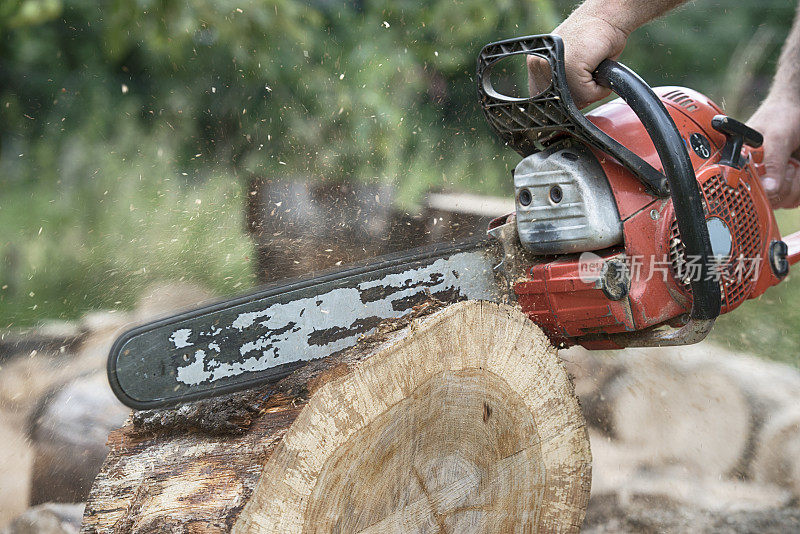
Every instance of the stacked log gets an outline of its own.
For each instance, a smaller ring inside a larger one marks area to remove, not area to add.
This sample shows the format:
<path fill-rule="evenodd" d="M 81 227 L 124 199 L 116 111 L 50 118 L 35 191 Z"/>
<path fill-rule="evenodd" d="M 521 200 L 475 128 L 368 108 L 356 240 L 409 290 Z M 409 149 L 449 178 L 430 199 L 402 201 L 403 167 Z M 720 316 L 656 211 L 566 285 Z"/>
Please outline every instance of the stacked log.
<path fill-rule="evenodd" d="M 660 351 L 632 351 L 624 356 L 626 371 L 607 385 L 606 396 L 608 400 L 614 438 L 639 450 L 654 466 L 679 462 L 695 472 L 719 476 L 727 476 L 737 469 L 748 448 L 753 414 L 745 394 L 735 381 L 712 367 L 668 357 Z"/>
<path fill-rule="evenodd" d="M 789 366 L 735 353 L 705 343 L 695 347 L 651 349 L 630 349 L 614 353 L 591 353 L 578 348 L 563 352 L 569 369 L 576 374 L 576 390 L 589 410 L 587 417 L 589 424 L 617 446 L 625 448 L 631 472 L 643 468 L 664 470 L 677 465 L 692 476 L 711 479 L 751 480 L 790 489 L 800 498 L 800 413 L 796 408 L 800 393 L 800 372 Z"/>
<path fill-rule="evenodd" d="M 755 479 L 764 483 L 770 483 L 789 488 L 797 499 L 800 499 L 800 410 L 796 399 L 794 404 L 787 406 L 767 421 L 761 432 L 761 437 L 753 455 L 752 470 Z"/>
<path fill-rule="evenodd" d="M 68 504 L 54 503 L 48 503 L 31 507 L 17 517 L 6 527 L 0 530 L 1 534 L 77 534 L 79 531 L 84 505 L 79 503 Z"/>
<path fill-rule="evenodd" d="M 33 452 L 27 439 L 24 429 L 24 421 L 14 415 L 3 410 L 0 414 L 0 442 L 4 445 L 3 452 L 0 456 L 0 496 L 0 526 L 5 524 L 28 507 L 28 493 L 30 485 L 30 472 L 33 459 Z"/>
<path fill-rule="evenodd" d="M 118 401 L 108 387 L 105 372 L 95 372 L 88 376 L 81 376 L 68 383 L 54 389 L 42 398 L 30 421 L 30 435 L 34 448 L 30 501 L 31 505 L 51 502 L 68 503 L 83 502 L 88 496 L 89 490 L 108 452 L 105 444 L 108 434 L 123 425 L 130 411 Z"/>
<path fill-rule="evenodd" d="M 105 366 L 110 346 L 122 330 L 128 326 L 208 299 L 211 294 L 195 285 L 186 283 L 162 283 L 148 287 L 133 313 L 115 311 L 95 311 L 70 324 L 51 324 L 24 332 L 7 333 L 0 343 L 0 439 L 6 446 L 0 458 L 0 479 L 8 483 L 0 484 L 0 527 L 26 510 L 30 505 L 49 501 L 67 503 L 84 499 L 108 452 L 105 445 L 109 431 L 122 425 L 128 412 L 112 395 L 105 377 Z"/>
<path fill-rule="evenodd" d="M 311 364 L 272 388 L 162 411 L 136 413 L 109 440 L 111 451 L 91 492 L 83 530 L 89 532 L 197 530 L 247 532 L 304 530 L 381 531 L 388 530 L 501 531 L 519 524 L 575 529 L 588 489 L 588 448 L 577 430 L 546 441 L 545 420 L 569 409 L 569 402 L 551 400 L 571 391 L 546 361 L 555 355 L 534 325 L 523 332 L 509 308 L 480 303 L 481 311 L 421 310 L 417 319 L 394 322 L 350 352 Z M 612 517 L 621 525 L 659 523 L 647 509 L 670 521 L 655 530 L 679 528 L 683 521 L 719 526 L 732 509 L 749 511 L 736 521 L 763 517 L 788 526 L 799 514 L 780 512 L 800 497 L 800 373 L 795 369 L 704 344 L 676 349 L 642 349 L 602 353 L 573 349 L 561 351 L 588 420 L 596 460 L 590 525 L 612 525 L 602 517 Z M 84 339 L 78 356 L 39 354 L 9 361 L 0 377 L 0 405 L 17 410 L 1 412 L 0 424 L 26 414 L 34 445 L 26 455 L 4 463 L 34 464 L 34 488 L 56 489 L 57 463 L 78 457 L 56 443 L 58 424 L 79 429 L 64 407 L 81 405 L 100 427 L 109 408 L 97 411 L 94 398 L 106 387 L 100 374 L 89 372 L 104 363 L 107 348 L 121 322 L 114 313 L 85 318 L 94 334 Z M 584 460 L 549 467 L 544 450 L 566 439 L 570 442 L 558 457 Z M 547 494 L 553 470 L 564 472 L 556 496 Z M 84 491 L 90 474 L 70 475 Z M 35 496 L 34 500 L 71 500 L 77 496 Z M 24 433 L 3 432 L 4 439 L 24 441 Z M 542 522 L 555 507 L 561 509 L 553 523 Z M 162 313 L 157 306 L 133 317 Z M 535 393 L 542 396 L 535 410 L 529 399 Z M 24 496 L 27 479 L 20 478 L 18 493 Z M 542 471 L 547 469 L 548 483 L 542 488 Z M 73 429 L 73 438 L 92 434 Z M 102 452 L 92 462 L 98 470 Z"/>

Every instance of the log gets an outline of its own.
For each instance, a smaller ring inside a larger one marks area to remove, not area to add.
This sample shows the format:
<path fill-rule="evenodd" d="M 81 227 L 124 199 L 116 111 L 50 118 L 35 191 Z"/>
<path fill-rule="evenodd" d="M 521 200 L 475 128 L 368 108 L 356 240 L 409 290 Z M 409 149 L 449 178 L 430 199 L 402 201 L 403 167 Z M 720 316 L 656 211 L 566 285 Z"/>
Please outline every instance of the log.
<path fill-rule="evenodd" d="M 652 467 L 648 451 L 626 443 L 613 440 L 590 429 L 593 461 L 592 472 L 592 494 L 584 527 L 588 527 L 596 518 L 590 517 L 598 512 L 593 506 L 611 497 L 623 504 L 635 501 L 649 501 L 653 504 L 660 500 L 667 500 L 682 508 L 709 511 L 728 512 L 735 509 L 753 511 L 781 508 L 791 505 L 792 496 L 790 492 L 773 484 L 740 479 L 699 475 L 680 463 Z M 670 531 L 670 529 L 656 529 L 660 531 Z"/>
<path fill-rule="evenodd" d="M 7 334 L 0 344 L 0 440 L 7 445 L 0 459 L 0 479 L 14 483 L 0 485 L 0 527 L 27 509 L 30 496 L 33 502 L 83 500 L 108 451 L 105 446 L 110 428 L 123 422 L 126 414 L 109 390 L 105 376 L 105 365 L 111 345 L 125 327 L 209 299 L 210 293 L 198 286 L 184 282 L 157 283 L 148 287 L 132 313 L 117 311 L 97 311 L 89 313 L 76 323 L 53 323 L 38 327 L 15 338 Z M 98 373 L 95 381 L 80 385 L 85 378 Z M 11 345 L 17 347 L 10 353 L 2 352 Z"/>
<path fill-rule="evenodd" d="M 67 503 L 82 502 L 87 498 L 90 488 L 108 453 L 105 443 L 109 432 L 120 427 L 126 420 L 129 410 L 118 401 L 108 387 L 105 373 L 101 371 L 82 376 L 45 394 L 31 416 L 28 426 L 34 450 L 29 505 L 35 505 L 50 502 Z"/>
<path fill-rule="evenodd" d="M 72 503 L 68 504 L 58 503 L 47 503 L 30 508 L 16 518 L 4 529 L 0 533 L 5 534 L 77 534 L 79 530 L 84 507 L 83 503 Z"/>
<path fill-rule="evenodd" d="M 30 472 L 33 459 L 33 453 L 24 430 L 24 422 L 19 420 L 13 413 L 0 409 L 0 442 L 2 446 L 0 457 L 0 529 L 12 519 L 28 508 L 28 496 L 30 481 Z"/>
<path fill-rule="evenodd" d="M 34 328 L 5 330 L 0 330 L 0 362 L 22 354 L 26 355 L 42 352 L 64 352 L 72 350 L 82 340 L 84 333 L 73 323 L 62 321 L 50 321 Z"/>
<path fill-rule="evenodd" d="M 582 401 L 589 409 L 586 415 L 591 424 L 597 421 L 597 413 L 602 413 L 609 424 L 601 427 L 608 436 L 637 453 L 641 467 L 658 468 L 677 464 L 689 469 L 694 475 L 715 478 L 751 478 L 763 482 L 776 482 L 789 489 L 794 484 L 785 473 L 779 477 L 773 474 L 780 455 L 793 453 L 792 441 L 798 430 L 790 418 L 773 421 L 778 415 L 795 406 L 800 394 L 800 373 L 788 366 L 736 353 L 706 343 L 690 348 L 658 349 L 631 349 L 614 354 L 604 354 L 600 370 L 596 369 L 598 358 L 572 348 L 570 369 L 578 373 L 588 369 L 592 378 L 579 379 L 577 388 Z"/>
<path fill-rule="evenodd" d="M 795 499 L 800 499 L 800 409 L 794 404 L 778 413 L 765 424 L 761 434 L 761 438 L 754 453 L 752 472 L 754 477 L 757 481 L 775 484 L 790 489 Z"/>
<path fill-rule="evenodd" d="M 619 358 L 615 358 L 611 351 L 589 351 L 578 345 L 570 348 L 559 351 L 559 356 L 564 362 L 567 370 L 573 380 L 576 394 L 579 398 L 583 413 L 588 426 L 599 430 L 608 436 L 612 435 L 613 416 L 610 410 L 611 404 L 606 397 L 610 384 L 620 376 L 625 371 L 625 367 Z"/>
<path fill-rule="evenodd" d="M 608 385 L 606 396 L 611 404 L 611 429 L 616 439 L 643 452 L 651 468 L 679 463 L 698 475 L 727 476 L 737 467 L 748 446 L 751 418 L 751 410 L 746 397 L 734 382 L 713 368 L 688 365 L 676 358 L 669 358 L 669 351 L 630 351 L 624 355 L 626 371 Z"/>
<path fill-rule="evenodd" d="M 134 413 L 125 427 L 109 436 L 110 452 L 88 498 L 82 532 L 467 532 L 577 532 L 581 526 L 590 494 L 591 462 L 587 432 L 569 377 L 543 333 L 515 308 L 491 303 L 468 301 L 440 309 L 428 302 L 404 318 L 384 322 L 376 332 L 346 352 L 313 362 L 268 389 L 201 402 L 168 411 Z"/>

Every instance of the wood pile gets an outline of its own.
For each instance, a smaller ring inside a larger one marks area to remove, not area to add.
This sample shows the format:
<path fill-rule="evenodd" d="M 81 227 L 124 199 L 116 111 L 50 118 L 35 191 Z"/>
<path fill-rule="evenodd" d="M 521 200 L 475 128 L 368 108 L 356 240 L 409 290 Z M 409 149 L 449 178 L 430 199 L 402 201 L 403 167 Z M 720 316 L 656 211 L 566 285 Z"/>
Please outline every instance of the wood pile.
<path fill-rule="evenodd" d="M 0 529 L 0 534 L 75 534 L 79 533 L 84 508 L 83 504 L 77 503 L 72 504 L 48 503 L 31 507 L 16 518 L 4 528 Z"/>
<path fill-rule="evenodd" d="M 65 351 L 52 346 L 5 358 L 0 375 L 0 478 L 0 529 L 17 515 L 12 533 L 45 532 L 29 525 L 58 523 L 65 533 L 78 528 L 67 517 L 83 504 L 36 506 L 20 516 L 32 503 L 81 501 L 98 470 L 84 518 L 83 532 L 151 532 L 183 528 L 188 532 L 261 532 L 265 523 L 287 530 L 371 530 L 464 531 L 505 531 L 516 521 L 546 521 L 558 507 L 557 524 L 573 530 L 586 510 L 586 532 L 779 532 L 800 530 L 800 374 L 795 368 L 728 351 L 708 344 L 674 349 L 634 349 L 616 352 L 560 351 L 581 402 L 592 450 L 592 495 L 587 508 L 588 454 L 578 423 L 547 423 L 549 417 L 575 417 L 568 404 L 543 401 L 570 391 L 562 368 L 541 363 L 554 355 L 533 325 L 512 327 L 507 308 L 481 304 L 482 332 L 464 308 L 418 310 L 418 317 L 392 323 L 357 349 L 301 370 L 275 387 L 172 410 L 134 413 L 106 444 L 106 432 L 124 422 L 127 411 L 111 398 L 102 373 L 109 345 L 123 325 L 167 312 L 176 301 L 184 305 L 208 297 L 202 290 L 157 287 L 134 314 L 102 313 L 90 315 L 69 331 L 84 333 Z M 554 470 L 565 473 L 556 495 L 548 494 L 540 474 Z M 564 443 L 562 429 L 574 430 L 565 453 L 546 458 L 547 443 Z M 534 390 L 544 394 L 537 409 L 527 401 Z M 569 473 L 563 458 L 575 460 Z"/>
<path fill-rule="evenodd" d="M 135 323 L 193 305 L 210 297 L 208 292 L 192 284 L 170 283 L 151 286 L 144 294 L 141 301 L 132 313 L 113 311 L 90 313 L 76 323 L 52 325 L 26 332 L 10 332 L 0 347 L 0 394 L 0 528 L 32 505 L 48 502 L 71 503 L 83 501 L 108 452 L 106 445 L 108 433 L 123 424 L 129 412 L 111 393 L 105 377 L 105 366 L 110 346 L 122 330 Z"/>
<path fill-rule="evenodd" d="M 667 502 L 674 509 L 713 514 L 704 518 L 712 524 L 730 511 L 784 510 L 800 498 L 800 420 L 796 406 L 800 397 L 800 373 L 795 368 L 736 353 L 705 343 L 693 347 L 653 349 L 630 349 L 618 352 L 591 352 L 576 348 L 560 352 L 574 378 L 589 425 L 594 460 L 593 503 L 612 503 L 619 519 L 650 502 L 657 508 Z M 590 508 L 587 521 L 591 523 L 602 513 Z M 798 513 L 781 516 L 794 522 Z"/>

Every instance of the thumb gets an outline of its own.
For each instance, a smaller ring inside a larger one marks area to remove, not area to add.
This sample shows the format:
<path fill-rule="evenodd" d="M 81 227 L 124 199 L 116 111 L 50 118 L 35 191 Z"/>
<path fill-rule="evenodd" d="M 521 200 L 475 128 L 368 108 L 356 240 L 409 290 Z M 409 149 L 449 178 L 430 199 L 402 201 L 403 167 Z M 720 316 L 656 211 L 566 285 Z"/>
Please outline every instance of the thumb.
<path fill-rule="evenodd" d="M 769 174 L 768 174 L 761 178 L 761 182 L 766 194 L 770 197 L 776 196 L 779 188 L 778 181 Z"/>
<path fill-rule="evenodd" d="M 769 145 L 765 144 L 764 165 L 765 173 L 761 180 L 762 185 L 769 197 L 774 197 L 779 195 L 782 186 L 785 180 L 789 153 L 780 146 L 773 144 Z"/>
<path fill-rule="evenodd" d="M 538 95 L 546 89 L 551 82 L 551 77 L 549 64 L 542 58 L 530 54 L 527 58 L 527 68 L 528 80 L 529 96 L 534 97 Z"/>

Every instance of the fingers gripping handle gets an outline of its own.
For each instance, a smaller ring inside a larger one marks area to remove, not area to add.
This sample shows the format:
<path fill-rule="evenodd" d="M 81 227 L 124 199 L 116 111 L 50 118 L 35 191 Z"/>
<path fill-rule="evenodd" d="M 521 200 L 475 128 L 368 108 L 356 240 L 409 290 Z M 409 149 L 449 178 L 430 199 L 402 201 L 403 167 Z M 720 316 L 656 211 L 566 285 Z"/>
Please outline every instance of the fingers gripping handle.
<path fill-rule="evenodd" d="M 654 194 L 664 197 L 668 196 L 665 177 L 636 154 L 612 138 L 583 116 L 573 101 L 566 80 L 563 43 L 558 35 L 534 35 L 487 44 L 481 51 L 478 60 L 476 79 L 479 99 L 487 121 L 490 126 L 501 139 L 523 156 L 527 156 L 541 150 L 553 140 L 566 134 L 610 155 L 631 171 Z M 549 85 L 540 92 L 527 98 L 505 96 L 492 85 L 492 70 L 502 59 L 517 55 L 537 57 L 549 80 Z"/>
<path fill-rule="evenodd" d="M 782 237 L 782 241 L 786 244 L 786 260 L 789 266 L 796 264 L 800 261 L 800 230 L 791 234 Z M 755 168 L 759 178 L 763 178 L 766 173 L 766 169 L 763 159 L 764 155 L 761 149 L 751 151 L 751 155 L 754 159 L 755 163 Z M 787 172 L 792 172 L 795 179 L 800 179 L 800 161 L 794 158 L 789 158 L 787 166 Z"/>
<path fill-rule="evenodd" d="M 681 237 L 686 249 L 687 256 L 698 258 L 701 268 L 700 276 L 691 283 L 693 302 L 691 318 L 697 320 L 713 320 L 720 314 L 721 294 L 719 285 L 711 271 L 713 267 L 711 243 L 702 205 L 700 191 L 692 165 L 684 143 L 674 122 L 661 101 L 644 81 L 626 66 L 611 60 L 605 60 L 598 67 L 594 74 L 597 83 L 612 90 L 628 104 L 642 122 L 653 142 L 662 164 L 667 179 Z"/>

